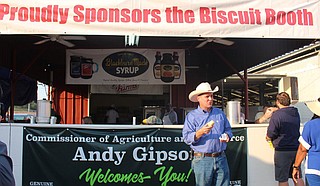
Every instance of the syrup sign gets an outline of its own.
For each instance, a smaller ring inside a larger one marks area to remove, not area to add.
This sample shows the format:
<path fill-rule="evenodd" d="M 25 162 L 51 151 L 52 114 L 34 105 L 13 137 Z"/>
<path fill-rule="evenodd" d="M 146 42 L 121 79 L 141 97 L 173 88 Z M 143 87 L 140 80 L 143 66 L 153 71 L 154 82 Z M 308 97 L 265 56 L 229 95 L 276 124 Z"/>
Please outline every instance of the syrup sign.
<path fill-rule="evenodd" d="M 120 52 L 114 53 L 108 56 L 103 60 L 102 65 L 103 69 L 109 74 L 118 77 L 126 78 L 130 77 L 134 77 L 142 74 L 148 70 L 149 66 L 149 62 L 147 58 L 142 55 L 138 53 L 125 51 Z"/>

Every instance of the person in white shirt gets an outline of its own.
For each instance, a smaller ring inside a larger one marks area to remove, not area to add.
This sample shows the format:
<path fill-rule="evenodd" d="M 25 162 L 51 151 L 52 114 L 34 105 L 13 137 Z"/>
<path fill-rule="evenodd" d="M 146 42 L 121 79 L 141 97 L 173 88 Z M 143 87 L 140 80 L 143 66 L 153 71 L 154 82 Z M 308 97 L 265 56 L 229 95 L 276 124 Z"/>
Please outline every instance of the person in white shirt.
<path fill-rule="evenodd" d="M 178 124 L 178 119 L 177 114 L 173 109 L 171 104 L 170 103 L 166 105 L 165 111 L 164 115 L 162 119 L 164 125 L 167 125 Z"/>
<path fill-rule="evenodd" d="M 105 118 L 106 123 L 113 124 L 114 124 L 118 123 L 119 119 L 119 115 L 116 109 L 114 104 L 112 104 L 109 109 L 108 109 L 106 113 Z"/>

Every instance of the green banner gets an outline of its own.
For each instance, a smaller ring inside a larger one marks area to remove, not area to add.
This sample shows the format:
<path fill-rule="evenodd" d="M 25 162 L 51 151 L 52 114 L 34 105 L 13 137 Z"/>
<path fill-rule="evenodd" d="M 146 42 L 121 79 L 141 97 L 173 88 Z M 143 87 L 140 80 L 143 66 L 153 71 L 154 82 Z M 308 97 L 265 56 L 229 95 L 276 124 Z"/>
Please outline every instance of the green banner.
<path fill-rule="evenodd" d="M 194 175 L 190 168 L 191 162 L 189 159 L 189 148 L 182 140 L 181 133 L 181 129 L 168 129 L 164 128 L 150 129 L 87 129 L 65 128 L 40 128 L 26 127 L 24 131 L 23 152 L 23 186 L 43 185 L 54 186 L 66 186 L 75 185 L 79 186 L 124 185 L 149 185 L 170 186 L 179 185 L 183 186 L 194 185 Z M 247 161 L 246 157 L 247 149 L 246 140 L 246 128 L 233 129 L 234 136 L 228 147 L 227 152 L 231 173 L 231 180 L 230 185 L 247 185 Z"/>

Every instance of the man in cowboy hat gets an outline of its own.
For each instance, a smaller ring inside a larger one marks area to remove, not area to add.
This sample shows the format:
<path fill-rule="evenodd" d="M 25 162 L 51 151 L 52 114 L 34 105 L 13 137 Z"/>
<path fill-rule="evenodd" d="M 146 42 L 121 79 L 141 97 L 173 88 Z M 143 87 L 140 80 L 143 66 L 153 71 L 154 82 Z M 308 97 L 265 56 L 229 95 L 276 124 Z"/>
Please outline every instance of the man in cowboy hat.
<path fill-rule="evenodd" d="M 183 138 L 186 144 L 190 145 L 193 153 L 192 168 L 195 174 L 196 186 L 210 186 L 214 185 L 225 186 L 229 186 L 230 178 L 230 173 L 226 156 L 224 152 L 226 150 L 227 144 L 232 136 L 231 128 L 230 124 L 223 111 L 217 108 L 212 107 L 213 101 L 213 93 L 218 91 L 218 86 L 212 91 L 210 84 L 205 82 L 198 85 L 194 91 L 189 94 L 189 100 L 193 102 L 198 102 L 199 104 L 197 108 L 189 112 L 186 117 L 182 133 L 183 134 Z"/>
<path fill-rule="evenodd" d="M 307 155 L 309 157 L 306 159 L 305 168 L 305 174 L 308 182 L 310 186 L 319 186 L 320 184 L 320 127 L 320 97 L 317 100 L 309 102 L 305 102 L 308 107 L 317 117 L 307 122 L 304 126 L 302 134 L 299 138 L 300 145 L 299 145 L 294 164 L 293 163 L 293 168 L 292 175 L 293 179 L 296 183 L 299 178 L 300 172 L 299 166 L 300 167 L 302 161 L 303 161 Z"/>

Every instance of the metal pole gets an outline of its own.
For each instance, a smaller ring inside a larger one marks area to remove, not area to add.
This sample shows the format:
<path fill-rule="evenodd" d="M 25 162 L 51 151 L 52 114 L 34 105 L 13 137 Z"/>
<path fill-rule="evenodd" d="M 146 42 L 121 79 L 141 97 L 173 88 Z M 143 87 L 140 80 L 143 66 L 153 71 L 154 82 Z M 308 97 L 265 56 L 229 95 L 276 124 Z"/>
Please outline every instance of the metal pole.
<path fill-rule="evenodd" d="M 226 79 L 222 79 L 221 84 L 221 89 L 222 93 L 221 91 L 221 97 L 222 111 L 224 111 L 224 80 Z"/>
<path fill-rule="evenodd" d="M 249 112 L 248 99 L 249 101 L 248 96 L 248 82 L 247 73 L 247 69 L 245 69 L 244 72 L 245 88 L 245 118 L 247 121 Z"/>

